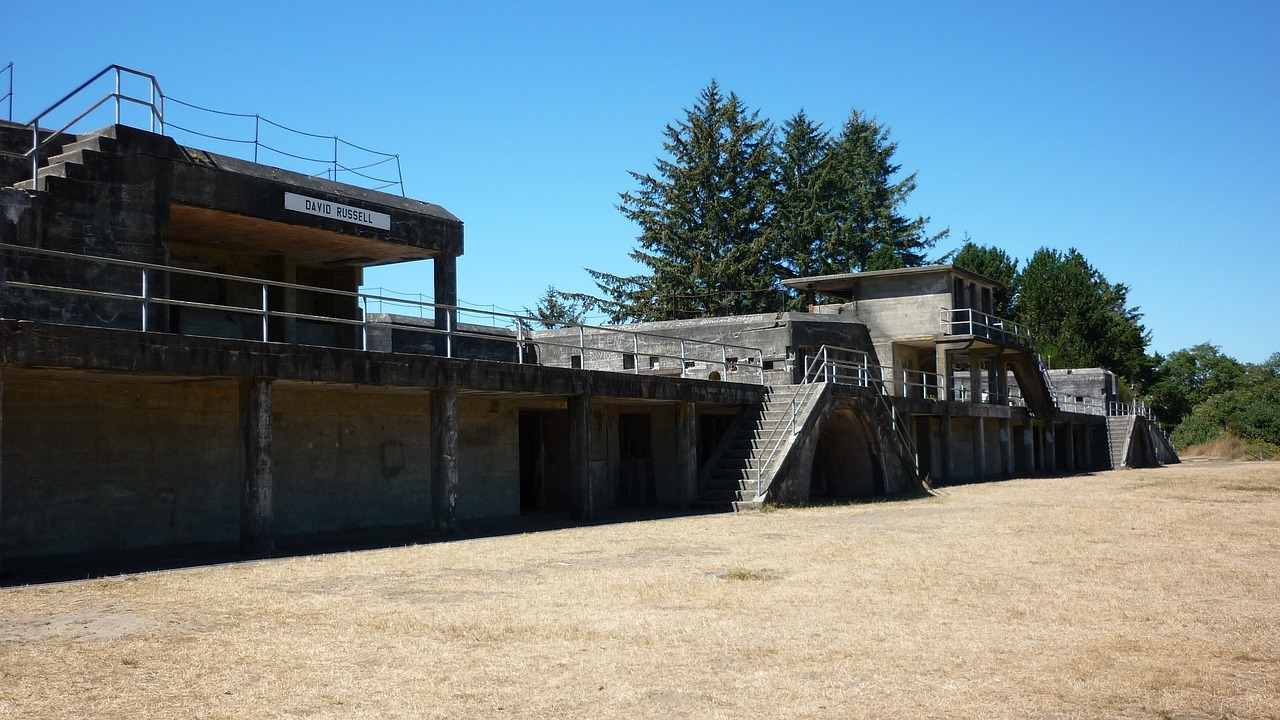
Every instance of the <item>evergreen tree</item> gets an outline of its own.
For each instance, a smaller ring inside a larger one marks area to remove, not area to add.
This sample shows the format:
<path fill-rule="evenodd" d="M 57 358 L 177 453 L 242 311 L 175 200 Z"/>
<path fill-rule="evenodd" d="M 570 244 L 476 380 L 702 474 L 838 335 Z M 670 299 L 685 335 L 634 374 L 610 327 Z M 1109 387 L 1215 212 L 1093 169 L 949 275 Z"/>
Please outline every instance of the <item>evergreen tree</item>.
<path fill-rule="evenodd" d="M 824 274 L 829 268 L 816 251 L 820 242 L 830 233 L 833 208 L 833 184 L 825 162 L 830 145 L 827 133 L 801 111 L 784 123 L 782 139 L 777 148 L 776 205 L 774 231 L 786 272 L 794 278 Z"/>
<path fill-rule="evenodd" d="M 1019 286 L 1018 260 L 997 247 L 976 245 L 966 237 L 966 241 L 960 250 L 953 256 L 952 263 L 957 266 L 977 273 L 1000 283 L 994 295 L 995 315 L 1008 318 L 1013 316 L 1014 310 L 1013 302 Z"/>
<path fill-rule="evenodd" d="M 825 235 L 817 241 L 811 252 L 812 260 L 821 266 L 821 274 L 918 266 L 926 263 L 926 253 L 948 234 L 946 230 L 931 236 L 925 232 L 929 217 L 905 218 L 899 210 L 916 186 L 916 175 L 912 173 L 899 181 L 892 181 L 901 168 L 891 160 L 898 146 L 889 140 L 889 130 L 855 109 L 831 145 L 825 163 L 825 170 L 832 185 L 833 213 Z"/>
<path fill-rule="evenodd" d="M 657 320 L 740 314 L 780 309 L 786 298 L 778 283 L 778 252 L 770 229 L 773 217 L 773 132 L 769 124 L 731 92 L 726 98 L 713 80 L 681 122 L 666 126 L 664 148 L 668 157 L 657 159 L 655 174 L 630 173 L 640 186 L 635 192 L 621 193 L 620 211 L 640 227 L 639 247 L 629 255 L 648 270 L 647 274 L 620 276 L 588 269 L 605 296 L 594 301 L 614 322 Z"/>
<path fill-rule="evenodd" d="M 1104 367 L 1131 383 L 1143 380 L 1149 371 L 1151 360 L 1144 352 L 1151 336 L 1140 322 L 1141 312 L 1127 305 L 1128 287 L 1122 284 L 1112 284 L 1074 248 L 1065 253 L 1043 247 L 1028 260 L 1020 278 L 1015 319 L 1029 328 L 1043 353 L 1051 357 L 1054 364 L 1069 367 Z"/>
<path fill-rule="evenodd" d="M 525 307 L 525 314 L 533 319 L 545 329 L 551 329 L 583 323 L 586 310 L 578 296 L 574 294 L 561 292 L 549 284 L 545 292 L 539 299 L 537 306 L 531 310 Z"/>

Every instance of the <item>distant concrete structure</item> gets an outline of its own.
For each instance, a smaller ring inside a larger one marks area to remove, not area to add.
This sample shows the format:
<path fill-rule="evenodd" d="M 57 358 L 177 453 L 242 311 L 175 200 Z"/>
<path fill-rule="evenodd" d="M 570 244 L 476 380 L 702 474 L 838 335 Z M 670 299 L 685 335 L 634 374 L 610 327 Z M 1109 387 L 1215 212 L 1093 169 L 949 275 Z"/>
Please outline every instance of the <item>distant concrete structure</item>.
<path fill-rule="evenodd" d="M 528 319 L 458 307 L 456 262 L 463 252 L 463 223 L 442 207 L 179 145 L 163 134 L 121 124 L 80 134 L 0 121 L 0 499 L 0 569 L 193 545 L 269 555 L 279 540 L 378 528 L 445 532 L 479 519 L 544 513 L 586 519 L 626 507 L 754 507 L 768 500 L 803 502 L 915 491 L 928 478 L 941 484 L 1109 467 L 1106 416 L 1060 408 L 1024 331 L 989 312 L 994 282 L 951 266 L 788 280 L 811 296 L 813 311 L 611 327 L 534 330 Z M 432 304 L 359 291 L 364 267 L 430 259 L 436 299 Z"/>

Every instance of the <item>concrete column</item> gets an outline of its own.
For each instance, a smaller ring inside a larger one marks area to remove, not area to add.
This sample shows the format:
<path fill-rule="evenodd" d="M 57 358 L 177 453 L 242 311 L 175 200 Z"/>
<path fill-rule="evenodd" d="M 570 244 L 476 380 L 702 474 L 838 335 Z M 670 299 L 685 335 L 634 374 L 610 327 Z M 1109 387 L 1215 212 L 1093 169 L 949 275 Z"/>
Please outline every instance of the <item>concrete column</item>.
<path fill-rule="evenodd" d="M 945 483 L 954 481 L 954 475 L 952 447 L 952 418 L 948 412 L 944 412 L 939 418 L 939 448 L 940 452 L 939 465 L 942 477 L 938 480 Z"/>
<path fill-rule="evenodd" d="M 1065 462 L 1066 460 L 1066 470 L 1071 473 L 1076 472 L 1075 443 L 1075 425 L 1071 422 L 1065 423 L 1065 436 L 1064 440 L 1066 445 Z"/>
<path fill-rule="evenodd" d="M 969 391 L 970 395 L 969 402 L 973 403 L 977 403 L 981 401 L 981 382 L 982 378 L 981 365 L 981 358 L 975 353 L 971 351 L 969 355 L 969 382 L 970 386 Z"/>
<path fill-rule="evenodd" d="M 676 437 L 678 500 L 680 509 L 688 509 L 697 496 L 698 467 L 697 462 L 697 423 L 696 404 L 689 402 L 677 403 Z"/>
<path fill-rule="evenodd" d="M 983 417 L 973 417 L 973 423 L 972 434 L 973 456 L 974 481 L 981 482 L 987 480 L 985 442 L 985 423 Z"/>
<path fill-rule="evenodd" d="M 4 396 L 3 387 L 3 372 L 0 368 L 0 550 L 4 547 L 3 524 L 3 502 L 2 504 L 4 482 L 3 477 L 4 466 L 3 459 L 3 400 Z M 3 283 L 3 271 L 2 260 L 0 260 L 0 289 L 2 289 Z M 0 553 L 0 570 L 3 570 L 3 555 Z M 4 255 L 0 250 L 0 259 Z"/>
<path fill-rule="evenodd" d="M 297 284 L 297 267 L 296 258 L 285 255 L 271 256 L 266 260 L 268 279 L 294 284 Z M 269 307 L 271 311 L 298 313 L 298 291 L 291 288 L 269 287 L 268 291 Z M 274 342 L 295 343 L 297 339 L 296 326 L 297 322 L 295 318 L 272 317 L 269 322 L 269 340 Z"/>
<path fill-rule="evenodd" d="M 999 435 L 1001 463 L 1001 475 L 1006 478 L 1014 476 L 1015 470 L 1015 463 L 1011 421 L 1007 416 L 999 419 Z"/>
<path fill-rule="evenodd" d="M 588 521 L 594 517 L 595 501 L 591 476 L 591 426 L 592 404 L 590 395 L 578 395 L 568 398 L 569 426 L 569 459 L 570 507 L 571 517 Z"/>
<path fill-rule="evenodd" d="M 1003 367 L 1003 362 L 998 355 L 994 355 L 989 359 L 987 371 L 987 378 L 989 397 L 988 402 L 992 404 L 1004 404 L 1004 393 L 1001 386 L 999 370 Z"/>
<path fill-rule="evenodd" d="M 270 554 L 274 549 L 273 520 L 273 494 L 272 429 L 273 381 L 257 377 L 241 379 L 239 383 L 240 425 L 244 448 L 242 481 L 241 485 L 240 542 L 242 551 L 257 554 Z"/>
<path fill-rule="evenodd" d="M 451 256 L 442 256 L 433 259 L 434 275 L 434 300 L 437 305 L 457 306 L 457 291 L 456 258 Z M 457 318 L 457 312 L 453 309 L 436 307 L 434 320 L 436 328 L 443 331 L 447 327 L 456 328 Z M 447 339 L 443 336 L 438 336 L 438 347 L 442 348 L 439 354 L 444 355 Z M 456 352 L 449 352 L 448 356 L 456 356 Z"/>
<path fill-rule="evenodd" d="M 950 391 L 950 387 L 951 365 L 948 352 L 943 345 L 935 345 L 935 363 L 937 372 L 940 377 L 941 386 L 938 392 L 938 399 L 941 401 L 947 401 L 952 399 Z"/>
<path fill-rule="evenodd" d="M 1030 417 L 1023 419 L 1021 435 L 1022 433 L 1023 461 L 1022 466 L 1020 470 L 1031 476 L 1036 473 L 1034 430 L 1033 422 Z"/>
<path fill-rule="evenodd" d="M 1057 470 L 1056 447 L 1055 431 L 1053 422 L 1046 422 L 1044 430 L 1045 444 L 1044 452 L 1045 460 L 1045 471 L 1049 474 L 1056 474 Z"/>
<path fill-rule="evenodd" d="M 458 449 L 459 443 L 457 393 L 456 388 L 438 388 L 431 393 L 431 436 L 434 441 L 432 463 L 431 488 L 432 518 L 434 528 L 440 532 L 448 532 L 456 529 L 459 478 Z"/>

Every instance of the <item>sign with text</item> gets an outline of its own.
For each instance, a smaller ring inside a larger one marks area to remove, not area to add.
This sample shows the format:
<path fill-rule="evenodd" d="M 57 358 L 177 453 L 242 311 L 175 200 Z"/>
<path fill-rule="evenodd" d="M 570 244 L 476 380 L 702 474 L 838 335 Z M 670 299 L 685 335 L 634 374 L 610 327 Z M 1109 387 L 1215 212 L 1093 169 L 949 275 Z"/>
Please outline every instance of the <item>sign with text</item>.
<path fill-rule="evenodd" d="M 390 215 L 288 192 L 285 192 L 284 208 L 291 210 L 368 226 L 388 231 L 392 225 Z"/>

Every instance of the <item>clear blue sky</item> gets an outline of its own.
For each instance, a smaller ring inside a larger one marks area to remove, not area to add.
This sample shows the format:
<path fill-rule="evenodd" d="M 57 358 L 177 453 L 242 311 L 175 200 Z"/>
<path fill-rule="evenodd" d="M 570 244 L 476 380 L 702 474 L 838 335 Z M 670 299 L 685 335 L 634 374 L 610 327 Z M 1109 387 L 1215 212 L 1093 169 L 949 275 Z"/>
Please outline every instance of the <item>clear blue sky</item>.
<path fill-rule="evenodd" d="M 1208 340 L 1242 361 L 1259 362 L 1280 349 L 1280 2 L 847 3 L 697 2 L 301 3 L 225 0 L 215 3 L 7 2 L 0 64 L 15 62 L 14 120 L 24 121 L 104 66 L 116 62 L 155 74 L 168 95 L 222 110 L 258 113 L 286 125 L 401 154 L 408 195 L 443 205 L 466 222 L 466 252 L 459 262 L 460 297 L 468 303 L 515 309 L 533 305 L 548 283 L 566 290 L 592 290 L 584 266 L 626 274 L 637 230 L 617 212 L 618 193 L 633 188 L 627 170 L 648 171 L 661 151 L 662 132 L 713 78 L 779 124 L 798 109 L 834 129 L 857 107 L 890 127 L 903 171 L 919 173 L 908 213 L 932 216 L 932 230 L 951 229 L 950 249 L 966 235 L 1025 259 L 1039 247 L 1077 248 L 1112 281 L 1127 283 L 1153 337 L 1152 350 L 1167 352 Z M 430 264 L 369 271 L 366 284 L 430 294 Z"/>

